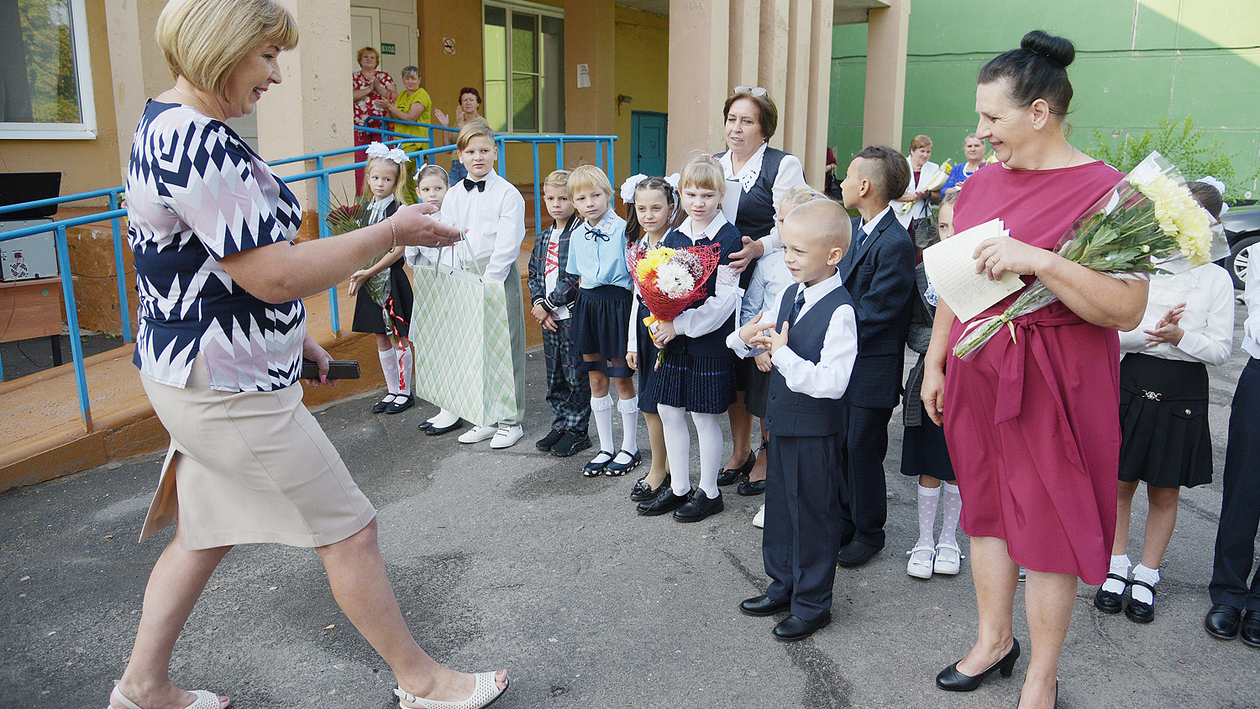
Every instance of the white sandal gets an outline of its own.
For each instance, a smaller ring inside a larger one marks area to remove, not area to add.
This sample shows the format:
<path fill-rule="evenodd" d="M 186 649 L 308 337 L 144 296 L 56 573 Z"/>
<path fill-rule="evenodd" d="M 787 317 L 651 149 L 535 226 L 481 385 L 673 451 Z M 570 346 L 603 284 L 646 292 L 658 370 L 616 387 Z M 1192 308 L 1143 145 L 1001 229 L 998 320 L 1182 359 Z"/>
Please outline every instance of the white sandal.
<path fill-rule="evenodd" d="M 955 544 L 941 543 L 937 545 L 934 566 L 935 573 L 946 575 L 957 575 L 960 571 L 960 563 L 963 556 L 959 547 Z"/>
<path fill-rule="evenodd" d="M 906 553 L 910 556 L 907 566 L 907 574 L 912 577 L 923 579 L 930 579 L 933 574 L 935 551 L 933 547 L 920 545 L 916 545 L 913 549 Z M 919 552 L 926 552 L 926 558 Z"/>
<path fill-rule="evenodd" d="M 495 680 L 496 671 L 476 673 L 475 678 L 476 682 L 474 690 L 471 696 L 464 700 L 456 702 L 440 701 L 417 697 L 399 688 L 394 689 L 394 693 L 399 699 L 399 709 L 480 709 L 491 704 L 501 696 L 507 689 L 507 685 L 500 691 Z"/>
<path fill-rule="evenodd" d="M 198 690 L 190 692 L 196 696 L 196 700 L 183 709 L 221 709 L 219 698 L 215 693 L 203 690 Z M 128 709 L 141 709 L 141 707 L 122 694 L 116 686 L 112 692 L 112 698 L 116 699 Z"/>

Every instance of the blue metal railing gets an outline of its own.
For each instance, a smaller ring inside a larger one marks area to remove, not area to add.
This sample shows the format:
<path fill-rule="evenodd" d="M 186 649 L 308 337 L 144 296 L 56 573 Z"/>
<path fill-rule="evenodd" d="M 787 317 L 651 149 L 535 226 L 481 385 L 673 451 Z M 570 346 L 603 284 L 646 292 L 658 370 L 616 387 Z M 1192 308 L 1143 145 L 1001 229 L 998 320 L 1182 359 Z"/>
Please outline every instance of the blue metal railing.
<path fill-rule="evenodd" d="M 86 430 L 92 430 L 91 411 L 73 282 L 70 266 L 67 232 L 69 228 L 105 221 L 111 221 L 122 334 L 125 342 L 132 341 L 123 251 L 121 221 L 128 214 L 121 204 L 125 188 L 123 186 L 0 207 L 0 217 L 8 213 L 107 197 L 108 209 L 104 211 L 0 233 L 0 242 L 51 232 L 54 236 L 81 415 Z M 498 172 L 506 178 L 506 146 L 509 142 L 530 144 L 533 158 L 533 189 L 536 229 L 541 223 L 541 181 L 539 145 L 555 145 L 557 169 L 563 169 L 565 144 L 595 144 L 596 166 L 606 171 L 614 184 L 613 135 L 504 135 L 495 137 L 499 151 Z M 366 146 L 353 147 L 320 152 L 269 162 L 272 167 L 308 161 L 314 162 L 315 170 L 280 178 L 286 183 L 314 179 L 316 183 L 320 239 L 331 236 L 326 220 L 331 206 L 329 175 L 363 168 L 367 162 L 358 162 L 330 167 L 325 166 L 326 158 L 362 151 Z M 455 151 L 455 145 L 432 148 L 435 131 L 455 132 L 447 126 L 399 121 L 388 122 L 430 128 L 429 136 L 419 137 L 387 129 L 357 126 L 356 130 L 380 135 L 388 146 L 409 143 L 425 144 L 431 147 L 407 153 L 408 157 L 425 161 L 431 156 Z M 330 316 L 333 333 L 340 334 L 340 323 L 336 287 L 329 289 Z M 3 365 L 0 361 L 0 381 L 4 380 Z"/>

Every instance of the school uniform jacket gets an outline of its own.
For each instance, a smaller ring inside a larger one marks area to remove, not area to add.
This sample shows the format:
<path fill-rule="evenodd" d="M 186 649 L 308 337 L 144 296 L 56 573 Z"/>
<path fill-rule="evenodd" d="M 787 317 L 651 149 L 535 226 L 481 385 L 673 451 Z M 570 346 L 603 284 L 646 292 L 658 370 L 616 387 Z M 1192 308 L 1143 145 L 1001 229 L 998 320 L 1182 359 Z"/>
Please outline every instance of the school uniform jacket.
<path fill-rule="evenodd" d="M 566 270 L 568 259 L 570 236 L 582 220 L 577 214 L 573 214 L 564 225 L 554 225 L 537 236 L 528 266 L 527 284 L 531 295 L 531 305 L 541 305 L 549 314 L 560 308 L 570 306 L 575 301 L 581 277 Z M 559 235 L 557 256 L 558 266 L 556 287 L 549 293 L 546 289 L 546 261 L 548 248 L 552 235 L 557 227 L 561 230 Z"/>

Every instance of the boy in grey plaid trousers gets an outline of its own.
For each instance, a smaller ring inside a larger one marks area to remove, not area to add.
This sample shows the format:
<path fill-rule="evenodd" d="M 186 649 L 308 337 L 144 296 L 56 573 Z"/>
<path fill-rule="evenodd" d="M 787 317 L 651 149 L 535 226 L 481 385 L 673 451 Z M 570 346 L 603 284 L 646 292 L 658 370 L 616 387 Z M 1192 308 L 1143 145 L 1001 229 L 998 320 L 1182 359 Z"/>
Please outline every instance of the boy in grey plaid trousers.
<path fill-rule="evenodd" d="M 554 414 L 553 426 L 546 436 L 536 442 L 537 449 L 562 457 L 567 457 L 592 446 L 587 432 L 590 415 L 590 389 L 587 375 L 578 369 L 579 359 L 574 350 L 569 306 L 575 301 L 579 285 L 579 276 L 566 272 L 570 234 L 581 221 L 570 202 L 567 185 L 568 171 L 558 170 L 551 173 L 544 182 L 543 189 L 547 212 L 554 220 L 552 226 L 537 236 L 529 263 L 527 284 L 531 295 L 532 313 L 542 328 L 548 387 L 547 401 Z"/>

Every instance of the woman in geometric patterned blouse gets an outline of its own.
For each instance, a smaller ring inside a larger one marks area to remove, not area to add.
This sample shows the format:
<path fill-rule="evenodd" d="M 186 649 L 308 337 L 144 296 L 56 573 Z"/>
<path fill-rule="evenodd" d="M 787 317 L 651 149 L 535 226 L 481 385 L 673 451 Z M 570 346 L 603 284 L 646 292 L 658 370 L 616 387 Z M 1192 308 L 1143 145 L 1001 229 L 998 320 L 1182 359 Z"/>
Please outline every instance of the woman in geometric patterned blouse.
<path fill-rule="evenodd" d="M 126 187 L 130 244 L 135 258 L 140 318 L 135 357 L 147 395 L 172 440 L 141 539 L 175 522 L 175 534 L 151 571 L 131 660 L 109 699 L 112 709 L 222 709 L 229 701 L 208 691 L 187 692 L 170 683 L 169 666 L 174 645 L 209 576 L 234 544 L 270 542 L 315 549 L 323 561 L 334 596 L 344 613 L 395 672 L 402 707 L 430 707 L 435 700 L 462 707 L 481 707 L 507 688 L 506 672 L 465 675 L 439 665 L 416 644 L 399 610 L 377 543 L 376 510 L 354 483 L 336 451 L 304 405 L 298 379 L 303 356 L 318 362 L 322 380 L 330 357 L 306 331 L 302 299 L 344 281 L 364 262 L 395 246 L 443 246 L 458 240 L 456 229 L 434 221 L 427 205 L 405 206 L 380 223 L 336 238 L 293 244 L 303 213 L 293 194 L 224 121 L 250 113 L 263 92 L 281 80 L 277 55 L 297 44 L 295 19 L 275 0 L 171 0 L 158 18 L 157 38 L 175 78 L 175 86 L 148 103 L 135 134 Z"/>

